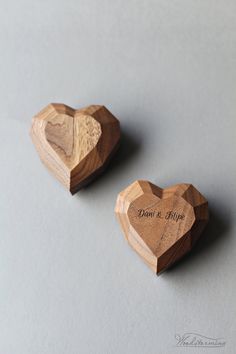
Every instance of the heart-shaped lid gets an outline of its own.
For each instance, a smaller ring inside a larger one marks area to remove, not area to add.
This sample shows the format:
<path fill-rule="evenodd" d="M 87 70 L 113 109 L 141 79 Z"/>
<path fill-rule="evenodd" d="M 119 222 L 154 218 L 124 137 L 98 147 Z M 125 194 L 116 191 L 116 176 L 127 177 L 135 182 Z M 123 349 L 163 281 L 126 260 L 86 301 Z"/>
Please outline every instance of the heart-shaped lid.
<path fill-rule="evenodd" d="M 63 104 L 50 104 L 34 117 L 31 130 L 31 136 L 42 161 L 56 177 L 59 180 L 74 194 L 79 189 L 88 183 L 96 176 L 103 171 L 110 158 L 118 146 L 120 138 L 120 127 L 119 122 L 104 106 L 94 105 L 78 110 L 75 110 Z"/>
<path fill-rule="evenodd" d="M 147 181 L 136 181 L 118 195 L 115 210 L 125 235 L 128 242 L 153 270 L 158 274 L 165 269 L 169 267 L 185 254 L 190 251 L 207 223 L 208 219 L 208 204 L 206 199 L 190 184 L 180 184 L 164 189 L 162 189 Z"/>

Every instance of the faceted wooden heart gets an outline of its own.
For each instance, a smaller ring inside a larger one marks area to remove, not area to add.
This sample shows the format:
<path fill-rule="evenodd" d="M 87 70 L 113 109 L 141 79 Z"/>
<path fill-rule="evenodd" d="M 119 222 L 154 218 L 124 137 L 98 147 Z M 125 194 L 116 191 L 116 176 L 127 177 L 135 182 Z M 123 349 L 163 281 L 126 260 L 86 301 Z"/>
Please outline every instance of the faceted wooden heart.
<path fill-rule="evenodd" d="M 115 210 L 117 216 L 128 242 L 152 269 L 158 274 L 169 267 L 192 249 L 208 221 L 208 202 L 192 184 L 180 184 L 164 189 L 158 187 L 147 181 L 136 181 L 118 195 Z"/>
<path fill-rule="evenodd" d="M 67 187 L 72 194 L 88 183 L 96 176 L 103 171 L 111 157 L 117 148 L 120 140 L 120 127 L 119 122 L 104 106 L 94 105 L 78 110 L 75 110 L 63 104 L 50 104 L 34 117 L 31 129 L 31 136 L 42 161 L 61 183 Z"/>

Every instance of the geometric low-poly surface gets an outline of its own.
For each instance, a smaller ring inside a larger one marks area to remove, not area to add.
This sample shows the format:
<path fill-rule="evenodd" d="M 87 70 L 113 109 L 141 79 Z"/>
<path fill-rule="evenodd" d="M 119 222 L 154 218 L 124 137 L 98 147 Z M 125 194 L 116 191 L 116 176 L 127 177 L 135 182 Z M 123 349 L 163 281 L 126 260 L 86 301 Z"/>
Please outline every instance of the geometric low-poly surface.
<path fill-rule="evenodd" d="M 120 139 L 120 125 L 118 119 L 114 117 L 106 107 L 98 105 L 92 105 L 83 109 L 75 110 L 65 104 L 50 104 L 37 114 L 33 119 L 31 130 L 30 134 L 40 157 L 40 158 L 45 165 L 62 184 L 73 194 L 86 185 L 104 170 L 110 159 L 118 147 Z"/>
<path fill-rule="evenodd" d="M 190 251 L 201 234 L 208 221 L 208 202 L 192 184 L 179 184 L 163 189 L 147 181 L 137 180 L 120 193 L 117 198 L 115 212 L 128 242 L 154 272 L 158 274 L 172 265 Z"/>

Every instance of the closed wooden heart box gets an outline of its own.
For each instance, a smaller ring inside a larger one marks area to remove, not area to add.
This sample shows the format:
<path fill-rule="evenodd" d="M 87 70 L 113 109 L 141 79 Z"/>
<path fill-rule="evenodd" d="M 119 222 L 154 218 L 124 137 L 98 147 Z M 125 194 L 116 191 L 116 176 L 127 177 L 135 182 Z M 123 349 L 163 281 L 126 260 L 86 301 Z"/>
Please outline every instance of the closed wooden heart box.
<path fill-rule="evenodd" d="M 118 195 L 115 210 L 117 216 L 126 238 L 128 242 L 143 259 L 154 272 L 158 274 L 169 267 L 191 250 L 202 232 L 208 221 L 208 202 L 193 185 L 184 183 L 163 189 L 147 181 L 136 181 Z"/>
<path fill-rule="evenodd" d="M 118 119 L 114 117 L 106 107 L 97 105 L 92 105 L 88 107 L 77 110 L 63 104 L 50 104 L 33 118 L 33 121 L 30 134 L 41 159 L 44 164 L 63 185 L 73 194 L 81 188 L 86 185 L 105 169 L 107 164 L 119 145 L 120 137 L 120 125 Z"/>

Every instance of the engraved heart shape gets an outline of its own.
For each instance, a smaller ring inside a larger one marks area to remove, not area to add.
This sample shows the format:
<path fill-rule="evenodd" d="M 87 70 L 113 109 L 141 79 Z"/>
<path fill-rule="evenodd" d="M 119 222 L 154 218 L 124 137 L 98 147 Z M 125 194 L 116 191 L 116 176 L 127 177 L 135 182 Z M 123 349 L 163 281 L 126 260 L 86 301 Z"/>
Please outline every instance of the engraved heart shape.
<path fill-rule="evenodd" d="M 118 195 L 115 210 L 116 213 L 128 242 L 152 269 L 158 274 L 169 267 L 184 255 L 191 250 L 207 223 L 208 219 L 208 204 L 206 199 L 190 184 L 180 184 L 164 189 L 158 187 L 147 181 L 136 181 Z"/>
<path fill-rule="evenodd" d="M 34 117 L 31 130 L 31 136 L 42 161 L 61 183 L 63 183 L 73 194 L 80 188 L 88 183 L 96 176 L 103 171 L 112 155 L 118 147 L 120 136 L 120 129 L 119 122 L 104 106 L 94 105 L 79 110 L 75 110 L 63 104 L 50 104 Z"/>

